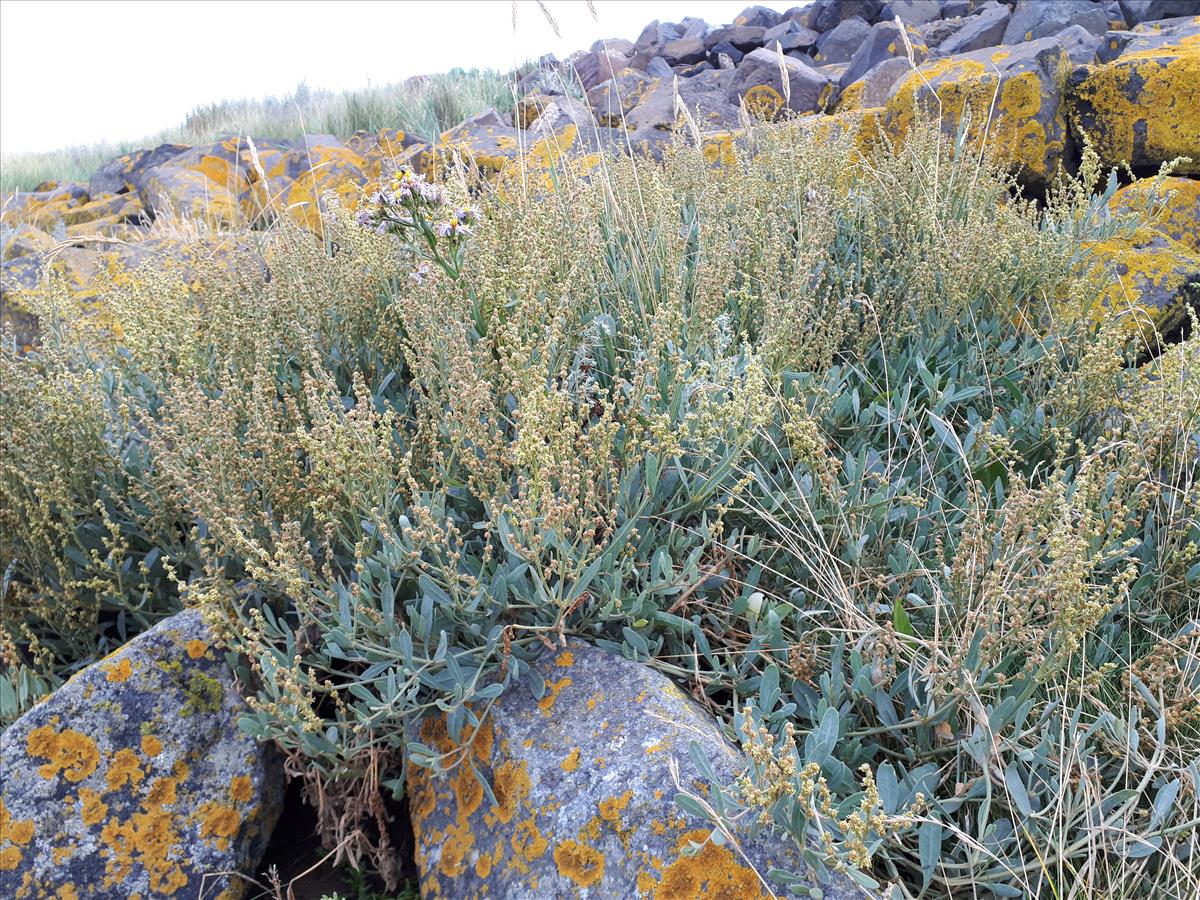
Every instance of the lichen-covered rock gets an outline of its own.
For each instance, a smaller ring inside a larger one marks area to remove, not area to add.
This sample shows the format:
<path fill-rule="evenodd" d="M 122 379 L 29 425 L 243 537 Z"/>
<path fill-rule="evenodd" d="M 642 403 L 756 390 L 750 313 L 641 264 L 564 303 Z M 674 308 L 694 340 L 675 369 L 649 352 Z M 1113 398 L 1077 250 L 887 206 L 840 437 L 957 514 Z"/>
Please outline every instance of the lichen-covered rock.
<path fill-rule="evenodd" d="M 973 15 L 964 18 L 960 28 L 940 43 L 937 48 L 939 54 L 949 56 L 976 51 L 995 46 L 1000 43 L 1011 17 L 1011 9 L 1005 5 L 991 0 L 974 11 Z"/>
<path fill-rule="evenodd" d="M 821 35 L 816 44 L 815 61 L 822 64 L 848 63 L 871 31 L 871 26 L 861 18 L 854 16 L 841 21 L 831 30 Z"/>
<path fill-rule="evenodd" d="M 886 105 L 892 88 L 896 82 L 910 74 L 912 70 L 909 62 L 906 57 L 894 57 L 882 61 L 861 77 L 844 87 L 840 94 L 835 110 L 837 112 L 847 112 L 881 108 Z"/>
<path fill-rule="evenodd" d="M 734 74 L 728 70 L 709 70 L 686 79 L 670 80 L 662 79 L 649 90 L 638 104 L 626 116 L 627 127 L 631 130 L 650 128 L 666 131 L 675 130 L 683 119 L 676 106 L 676 93 L 700 131 L 722 130 L 738 126 L 739 110 L 726 99 L 726 89 Z"/>
<path fill-rule="evenodd" d="M 144 207 L 157 219 L 178 217 L 184 219 L 204 222 L 214 227 L 236 227 L 243 224 L 242 197 L 238 194 L 231 194 L 199 170 L 169 166 L 158 166 L 143 173 L 139 178 L 138 195 Z"/>
<path fill-rule="evenodd" d="M 1137 49 L 1132 42 L 1118 58 L 1074 74 L 1071 89 L 1073 123 L 1087 135 L 1104 164 L 1128 164 L 1138 169 L 1150 169 L 1181 155 L 1192 157 L 1176 171 L 1200 174 L 1200 32 L 1185 35 L 1149 49 Z"/>
<path fill-rule="evenodd" d="M 1119 189 L 1108 204 L 1115 213 L 1139 213 L 1150 218 L 1146 226 L 1156 230 L 1200 256 L 1200 179 L 1171 176 L 1159 180 L 1151 178 L 1142 179 Z"/>
<path fill-rule="evenodd" d="M 346 146 L 338 139 L 328 135 L 306 135 L 295 140 L 286 148 L 260 153 L 260 164 L 266 177 L 258 176 L 252 186 L 253 206 L 246 204 L 248 218 L 268 210 L 287 214 L 314 233 L 320 230 L 324 196 L 331 192 L 348 208 L 355 209 L 363 188 L 369 180 L 368 172 L 370 167 L 363 157 Z"/>
<path fill-rule="evenodd" d="M 88 202 L 64 211 L 61 219 L 67 226 L 71 226 L 100 221 L 111 223 L 141 223 L 145 217 L 145 210 L 136 194 L 92 194 L 92 199 Z"/>
<path fill-rule="evenodd" d="M 237 731 L 237 718 L 245 706 L 234 688 L 232 674 L 196 612 L 184 612 L 162 622 L 108 658 L 85 669 L 0 734 L 0 896 L 17 900 L 57 897 L 88 898 L 231 898 L 241 896 L 243 883 L 235 876 L 256 866 L 279 811 L 283 774 L 277 754 Z"/>
<path fill-rule="evenodd" d="M 516 128 L 510 125 L 493 109 L 488 109 L 443 133 L 434 148 L 434 165 L 438 167 L 457 155 L 486 175 L 496 174 L 520 154 L 521 148 L 520 136 Z"/>
<path fill-rule="evenodd" d="M 904 58 L 907 63 L 907 50 L 901 30 L 894 21 L 884 21 L 875 25 L 855 52 L 842 76 L 841 83 L 843 87 L 849 85 L 863 76 L 882 61 L 892 58 Z M 913 54 L 914 61 L 918 64 L 923 63 L 928 55 L 928 48 L 917 31 L 910 26 L 905 26 Z"/>
<path fill-rule="evenodd" d="M 49 234 L 28 224 L 20 224 L 14 227 L 3 226 L 2 252 L 0 257 L 4 261 L 9 261 L 25 256 L 36 254 L 46 253 L 54 247 L 55 241 Z"/>
<path fill-rule="evenodd" d="M 164 143 L 152 149 L 142 149 L 115 158 L 101 165 L 89 180 L 89 192 L 93 195 L 108 193 L 119 194 L 136 190 L 136 181 L 142 172 L 164 163 L 189 149 L 189 145 L 170 143 Z"/>
<path fill-rule="evenodd" d="M 4 347 L 12 349 L 19 353 L 27 353 L 34 349 L 40 337 L 39 323 L 35 314 L 26 309 L 18 295 L 9 293 L 2 287 L 7 276 L 6 272 L 0 278 L 0 342 Z M 33 259 L 27 258 L 19 262 L 26 263 Z M 10 264 L 4 263 L 4 269 L 7 270 Z M 0 872 L 0 880 L 4 876 Z M 0 840 L 0 847 L 4 846 Z"/>
<path fill-rule="evenodd" d="M 28 223 L 45 230 L 50 230 L 60 223 L 67 212 L 87 203 L 90 198 L 87 188 L 81 184 L 73 182 L 58 183 L 46 190 L 30 192 L 16 192 L 5 197 L 0 220 L 6 224 Z"/>
<path fill-rule="evenodd" d="M 996 150 L 998 157 L 1018 171 L 1027 182 L 1044 183 L 1052 178 L 1063 158 L 1068 138 L 1063 98 L 1059 86 L 1061 70 L 1070 63 L 1061 35 L 995 50 L 974 51 L 925 64 L 895 84 L 887 104 L 886 131 L 896 139 L 904 138 L 920 110 L 936 116 L 940 111 L 943 130 L 953 136 L 965 114 L 970 116 L 969 142 L 978 149 L 985 142 Z"/>
<path fill-rule="evenodd" d="M 1073 25 L 1079 24 L 1092 34 L 1101 35 L 1108 29 L 1108 19 L 1101 5 L 1092 1 L 1066 3 L 1056 2 L 1048 3 L 1043 0 L 1020 0 L 1015 9 L 1001 41 L 1006 44 L 1013 44 L 1055 35 Z"/>
<path fill-rule="evenodd" d="M 833 101 L 834 84 L 828 75 L 787 56 L 781 59 L 778 53 L 765 47 L 748 54 L 737 69 L 727 91 L 727 97 L 732 104 L 744 103 L 751 114 L 765 121 L 772 121 L 785 109 L 801 114 L 822 111 Z M 785 72 L 789 84 L 785 90 L 782 77 Z"/>
<path fill-rule="evenodd" d="M 942 4 L 939 0 L 892 0 L 884 6 L 879 15 L 879 22 L 892 22 L 894 18 L 899 18 L 904 24 L 915 27 L 923 25 L 943 17 Z"/>
<path fill-rule="evenodd" d="M 562 650 L 544 653 L 534 664 L 545 690 L 536 698 L 524 681 L 503 693 L 480 729 L 451 738 L 445 719 L 428 719 L 419 730 L 420 742 L 441 753 L 462 752 L 466 759 L 444 774 L 410 766 L 409 785 L 422 897 L 431 898 L 678 898 L 718 897 L 763 900 L 771 894 L 736 849 L 706 841 L 710 828 L 674 805 L 675 786 L 668 767 L 677 762 L 682 783 L 689 786 L 699 776 L 689 755 L 689 743 L 696 741 L 720 778 L 731 780 L 745 764 L 712 720 L 665 677 L 649 668 L 573 640 Z M 795 849 L 768 835 L 753 841 L 743 834 L 740 849 L 764 876 L 773 866 L 803 873 L 804 865 Z M 841 878 L 818 886 L 827 900 L 865 896 L 858 888 Z M 684 855 L 690 840 L 704 845 L 696 855 Z"/>
<path fill-rule="evenodd" d="M 613 78 L 599 85 L 588 92 L 588 101 L 595 114 L 597 121 L 602 125 L 612 127 L 624 127 L 625 117 L 657 83 L 658 79 L 628 66 Z"/>
<path fill-rule="evenodd" d="M 733 21 L 734 25 L 760 26 L 769 29 L 777 26 L 783 21 L 783 14 L 760 5 L 746 7 Z"/>
<path fill-rule="evenodd" d="M 1097 315 L 1122 315 L 1130 332 L 1139 334 L 1153 344 L 1155 331 L 1171 340 L 1188 320 L 1188 306 L 1200 314 L 1200 256 L 1156 229 L 1145 227 L 1127 237 L 1120 237 L 1091 244 L 1089 263 L 1104 283 Z"/>
<path fill-rule="evenodd" d="M 590 129 L 595 127 L 596 121 L 591 109 L 584 103 L 572 97 L 563 96 L 551 99 L 540 108 L 532 120 L 526 122 L 525 127 L 529 127 L 536 139 L 557 133 L 567 126 L 572 125 L 579 129 Z"/>

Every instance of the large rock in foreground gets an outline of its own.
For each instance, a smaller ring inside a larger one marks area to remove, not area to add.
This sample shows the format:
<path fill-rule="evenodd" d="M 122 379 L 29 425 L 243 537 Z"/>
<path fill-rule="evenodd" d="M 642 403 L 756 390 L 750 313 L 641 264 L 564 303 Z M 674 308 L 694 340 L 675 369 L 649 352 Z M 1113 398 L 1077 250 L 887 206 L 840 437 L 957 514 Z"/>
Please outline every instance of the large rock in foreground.
<path fill-rule="evenodd" d="M 678 763 L 681 783 L 691 790 L 698 774 L 689 756 L 689 742 L 697 741 L 721 781 L 729 783 L 745 764 L 711 719 L 664 676 L 647 667 L 573 640 L 561 651 L 544 653 L 534 666 L 546 685 L 540 700 L 521 682 L 500 697 L 484 724 L 459 745 L 449 737 L 444 719 L 428 719 L 421 728 L 420 741 L 443 754 L 458 751 L 465 761 L 443 774 L 411 766 L 409 784 L 422 896 L 426 898 L 674 898 L 723 897 L 758 900 L 772 895 L 735 848 L 706 842 L 710 827 L 676 807 L 669 761 Z M 741 849 L 761 874 L 776 866 L 800 873 L 806 869 L 794 847 L 783 838 L 766 835 L 758 841 L 742 840 Z M 847 879 L 818 884 L 825 900 L 866 896 Z M 704 846 L 694 856 L 683 853 L 693 841 Z"/>
<path fill-rule="evenodd" d="M 87 668 L 0 734 L 0 897 L 22 900 L 47 897 L 96 898 L 233 898 L 242 895 L 243 882 L 235 875 L 256 867 L 281 805 L 283 774 L 278 753 L 239 732 L 236 722 L 245 705 L 234 689 L 232 674 L 196 612 L 184 612 L 164 621 L 101 662 Z"/>

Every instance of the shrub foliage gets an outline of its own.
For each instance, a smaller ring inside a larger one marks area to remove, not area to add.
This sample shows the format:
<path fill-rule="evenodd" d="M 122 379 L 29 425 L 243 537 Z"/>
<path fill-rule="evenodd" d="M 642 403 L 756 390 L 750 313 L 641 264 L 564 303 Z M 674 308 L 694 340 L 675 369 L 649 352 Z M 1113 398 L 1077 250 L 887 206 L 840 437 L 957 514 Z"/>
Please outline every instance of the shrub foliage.
<path fill-rule="evenodd" d="M 4 564 L 0 709 L 10 719 L 75 669 L 182 603 L 203 607 L 239 662 L 252 708 L 242 727 L 282 745 L 313 789 L 330 842 L 389 871 L 379 793 L 402 793 L 404 766 L 457 764 L 411 739 L 416 718 L 445 713 L 453 736 L 478 722 L 508 682 L 536 677 L 525 662 L 544 645 L 574 634 L 661 668 L 731 726 L 752 760 L 744 778 L 677 802 L 711 817 L 717 841 L 742 816 L 801 843 L 813 862 L 910 896 L 1188 896 L 1196 890 L 1200 710 L 1200 462 L 1199 331 L 1139 367 L 1124 311 L 1094 315 L 1102 277 L 1086 260 L 1086 241 L 1132 226 L 1103 213 L 1111 190 L 1090 165 L 1035 206 L 992 166 L 927 131 L 861 160 L 845 142 L 815 141 L 794 125 L 763 130 L 718 169 L 696 147 L 676 146 L 661 164 L 602 157 L 591 172 L 524 170 L 490 187 L 459 171 L 397 239 L 332 208 L 323 245 L 281 223 L 260 246 L 270 277 L 250 258 L 211 263 L 189 288 L 149 268 L 107 286 L 104 316 L 73 308 L 67 291 L 51 287 L 37 302 L 47 336 L 37 355 L 3 354 L 4 450 L 0 463 Z M 470 236 L 436 220 L 470 201 L 483 215 Z M 775 871 L 779 892 L 804 886 Z"/>

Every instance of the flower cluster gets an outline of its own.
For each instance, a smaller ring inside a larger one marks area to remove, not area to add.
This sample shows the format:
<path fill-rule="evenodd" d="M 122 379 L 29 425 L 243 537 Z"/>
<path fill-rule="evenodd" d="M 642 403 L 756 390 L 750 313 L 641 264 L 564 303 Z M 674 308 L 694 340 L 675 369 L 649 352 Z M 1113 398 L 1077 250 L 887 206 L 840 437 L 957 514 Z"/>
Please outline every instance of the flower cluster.
<path fill-rule="evenodd" d="M 382 235 L 393 234 L 403 238 L 411 251 L 456 278 L 461 269 L 463 241 L 474 233 L 472 226 L 481 222 L 482 214 L 478 208 L 471 206 L 448 207 L 445 188 L 426 181 L 425 176 L 400 167 L 365 198 L 364 206 L 357 215 L 357 223 Z M 420 283 L 432 272 L 430 266 L 422 261 L 413 273 L 413 279 Z"/>

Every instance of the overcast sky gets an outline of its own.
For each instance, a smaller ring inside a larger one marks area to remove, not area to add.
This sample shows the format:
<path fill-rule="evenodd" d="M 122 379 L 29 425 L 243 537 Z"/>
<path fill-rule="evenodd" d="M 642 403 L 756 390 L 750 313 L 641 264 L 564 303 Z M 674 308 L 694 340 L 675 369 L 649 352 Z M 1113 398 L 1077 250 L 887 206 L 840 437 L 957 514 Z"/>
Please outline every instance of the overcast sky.
<path fill-rule="evenodd" d="M 584 0 L 544 0 L 562 35 L 557 38 L 533 0 L 518 0 L 515 33 L 512 0 L 422 0 L 246 2 L 179 0 L 160 2 L 0 0 L 0 150 L 9 153 L 56 149 L 68 145 L 137 139 L 180 124 L 193 107 L 221 100 L 289 94 L 303 81 L 311 88 L 357 88 L 460 67 L 506 68 L 551 51 L 561 58 L 603 36 L 635 39 L 647 21 L 675 21 L 692 14 L 714 24 L 730 23 L 749 0 L 594 0 L 595 20 Z M 761 5 L 781 10 L 801 2 L 767 3 Z"/>

